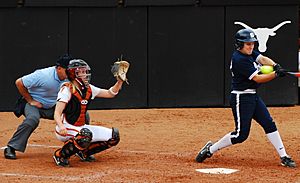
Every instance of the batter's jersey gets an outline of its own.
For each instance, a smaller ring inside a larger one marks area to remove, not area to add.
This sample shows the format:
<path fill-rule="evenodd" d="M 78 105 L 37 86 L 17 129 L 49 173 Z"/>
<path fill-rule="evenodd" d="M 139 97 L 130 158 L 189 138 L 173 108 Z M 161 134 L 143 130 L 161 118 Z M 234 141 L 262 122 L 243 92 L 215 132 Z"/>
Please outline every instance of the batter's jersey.
<path fill-rule="evenodd" d="M 34 72 L 30 74 L 26 75 L 21 78 L 24 85 L 28 90 L 33 99 L 41 103 L 42 103 L 44 109 L 48 109 L 53 107 L 56 104 L 57 94 L 59 91 L 61 84 L 67 81 L 68 80 L 63 80 L 61 81 L 58 76 L 57 73 L 55 66 L 51 67 L 37 70 Z"/>
<path fill-rule="evenodd" d="M 258 51 L 253 51 L 251 55 L 246 55 L 237 50 L 233 53 L 230 66 L 232 77 L 231 90 L 234 91 L 243 91 L 249 89 L 256 89 L 261 85 L 256 82 L 251 79 L 255 76 L 255 75 L 259 73 L 259 69 L 260 65 L 258 61 L 261 55 Z"/>

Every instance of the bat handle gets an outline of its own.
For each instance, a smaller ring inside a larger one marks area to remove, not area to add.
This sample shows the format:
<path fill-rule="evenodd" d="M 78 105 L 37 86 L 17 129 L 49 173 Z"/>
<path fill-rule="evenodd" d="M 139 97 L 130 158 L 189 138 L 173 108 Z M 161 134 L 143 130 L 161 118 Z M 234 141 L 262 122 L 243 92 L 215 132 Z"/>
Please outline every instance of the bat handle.
<path fill-rule="evenodd" d="M 298 77 L 296 78 L 300 77 L 300 72 L 293 72 L 287 71 L 286 74 L 291 76 Z"/>

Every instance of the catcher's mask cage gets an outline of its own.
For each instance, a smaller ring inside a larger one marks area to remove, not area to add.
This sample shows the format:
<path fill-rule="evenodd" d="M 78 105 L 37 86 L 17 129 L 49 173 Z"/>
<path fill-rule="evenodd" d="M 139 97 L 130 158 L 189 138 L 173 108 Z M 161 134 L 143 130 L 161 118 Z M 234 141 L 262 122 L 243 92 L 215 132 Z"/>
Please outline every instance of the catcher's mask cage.
<path fill-rule="evenodd" d="M 238 49 L 242 49 L 244 45 L 245 42 L 256 42 L 258 41 L 254 32 L 250 29 L 242 29 L 238 31 L 235 35 L 235 48 Z"/>
<path fill-rule="evenodd" d="M 80 59 L 73 59 L 72 61 L 71 59 L 67 69 L 67 75 L 69 80 L 71 81 L 75 80 L 83 87 L 88 88 L 91 78 L 91 70 L 89 66 L 84 60 Z"/>

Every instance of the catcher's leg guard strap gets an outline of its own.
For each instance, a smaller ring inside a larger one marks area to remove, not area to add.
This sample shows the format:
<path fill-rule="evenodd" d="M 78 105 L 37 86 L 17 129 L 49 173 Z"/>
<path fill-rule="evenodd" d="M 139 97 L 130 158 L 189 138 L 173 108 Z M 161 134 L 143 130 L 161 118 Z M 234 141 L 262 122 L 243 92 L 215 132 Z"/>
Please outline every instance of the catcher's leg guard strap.
<path fill-rule="evenodd" d="M 83 151 L 85 156 L 89 156 L 93 154 L 98 153 L 107 149 L 110 148 L 110 147 L 107 142 L 108 141 L 98 141 L 100 142 L 95 142 L 91 143 L 89 147 L 85 150 Z"/>
<path fill-rule="evenodd" d="M 79 151 L 78 148 L 76 148 L 74 139 L 68 139 L 70 140 L 66 141 L 63 147 L 55 152 L 57 156 L 65 158 L 68 158 L 75 154 L 75 153 Z"/>
<path fill-rule="evenodd" d="M 85 155 L 89 156 L 93 154 L 98 153 L 107 149 L 118 144 L 120 140 L 119 131 L 117 128 L 113 128 L 112 131 L 112 138 L 107 141 L 103 141 L 95 142 L 91 143 L 90 145 L 84 152 Z"/>

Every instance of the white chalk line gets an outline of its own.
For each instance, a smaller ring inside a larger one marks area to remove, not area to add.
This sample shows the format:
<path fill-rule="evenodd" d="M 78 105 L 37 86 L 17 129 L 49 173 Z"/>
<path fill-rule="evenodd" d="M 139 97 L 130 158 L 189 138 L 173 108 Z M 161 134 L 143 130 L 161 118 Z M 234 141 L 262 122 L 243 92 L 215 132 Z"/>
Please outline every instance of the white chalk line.
<path fill-rule="evenodd" d="M 48 148 L 59 148 L 62 146 L 52 146 L 37 144 L 28 144 L 27 146 L 31 147 L 35 147 Z M 0 149 L 3 150 L 8 146 L 3 146 L 5 147 L 1 147 Z"/>
<path fill-rule="evenodd" d="M 37 179 L 44 179 L 49 180 L 47 179 L 62 181 L 89 181 L 94 180 L 98 178 L 102 178 L 108 174 L 110 174 L 110 172 L 93 174 L 93 176 L 88 176 L 88 175 L 83 177 L 82 175 L 80 176 L 46 176 L 30 174 L 14 173 L 8 173 L 2 172 L 1 174 L 0 172 L 0 177 L 19 177 Z M 183 153 L 185 154 L 180 153 L 156 152 L 145 151 L 133 150 L 113 150 L 115 151 L 125 153 L 145 154 L 172 155 L 183 157 L 188 155 L 188 153 Z M 26 146 L 36 148 L 59 148 L 62 146 L 52 146 L 40 144 L 29 144 Z M 140 170 L 145 173 L 149 173 L 148 170 Z M 5 146 L 0 148 L 0 150 L 4 150 L 7 146 Z M 138 170 L 133 170 L 131 171 L 135 172 Z M 128 169 L 124 171 L 128 172 Z"/>
<path fill-rule="evenodd" d="M 32 178 L 39 179 L 48 179 L 55 180 L 72 181 L 93 180 L 97 179 L 98 178 L 104 177 L 104 173 L 98 173 L 94 174 L 91 176 L 84 176 L 86 177 L 80 176 L 60 176 L 62 175 L 56 176 L 48 176 L 34 175 L 30 174 L 14 173 L 0 173 L 0 176 L 13 177 L 20 177 L 34 179 Z"/>
<path fill-rule="evenodd" d="M 180 153 L 176 152 L 178 153 L 170 152 L 153 152 L 149 151 L 135 150 L 117 150 L 119 149 L 115 150 L 114 151 L 126 153 L 144 154 L 151 154 L 168 155 L 174 155 L 179 157 L 183 157 L 189 155 L 194 155 L 191 153 Z M 52 146 L 40 144 L 29 144 L 26 146 L 30 147 L 39 148 L 60 148 L 63 146 Z M 4 150 L 7 146 L 3 146 L 5 147 L 1 147 L 0 150 Z"/>

